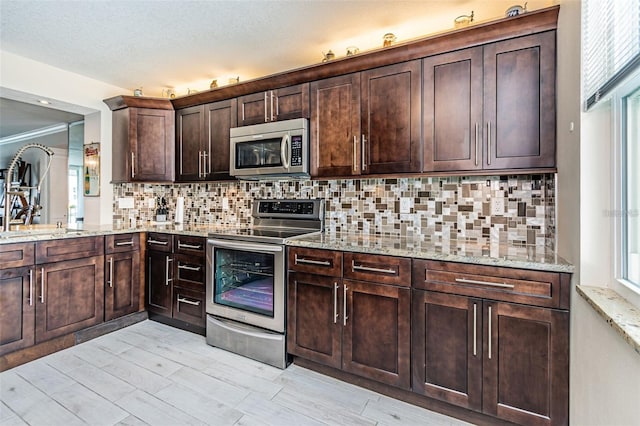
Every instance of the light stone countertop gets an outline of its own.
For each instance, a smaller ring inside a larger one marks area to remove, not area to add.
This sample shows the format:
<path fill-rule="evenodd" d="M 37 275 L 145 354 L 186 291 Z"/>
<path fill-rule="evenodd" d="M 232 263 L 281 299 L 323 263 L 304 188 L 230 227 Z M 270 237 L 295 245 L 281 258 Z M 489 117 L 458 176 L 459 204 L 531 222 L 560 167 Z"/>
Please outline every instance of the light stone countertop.
<path fill-rule="evenodd" d="M 453 240 L 449 241 L 434 241 L 420 237 L 411 238 L 390 236 L 376 236 L 348 233 L 324 233 L 305 237 L 287 240 L 287 245 L 292 246 L 398 256 L 422 259 L 469 263 L 481 265 L 509 267 L 544 271 L 573 273 L 574 269 L 572 265 L 550 250 L 539 246 L 527 246 L 519 247 L 501 244 L 486 244 Z"/>
<path fill-rule="evenodd" d="M 578 285 L 576 288 L 577 293 L 585 299 L 589 305 L 593 307 L 596 312 L 605 319 L 608 324 L 621 335 L 628 344 L 632 346 L 637 353 L 640 354 L 640 310 L 621 296 L 611 288 L 584 286 Z"/>
<path fill-rule="evenodd" d="M 457 241 L 433 241 L 420 237 L 411 238 L 392 236 L 377 236 L 354 233 L 324 233 L 298 238 L 288 239 L 285 244 L 292 246 L 398 256 L 422 259 L 436 260 L 556 272 L 573 273 L 574 267 L 551 250 L 538 246 L 516 246 L 493 243 L 489 244 Z M 46 229 L 0 232 L 0 244 L 82 237 L 86 236 L 118 234 L 132 232 L 157 232 L 206 237 L 212 232 L 231 227 L 209 224 L 147 224 L 143 226 L 133 227 L 108 225 L 73 227 L 58 229 Z"/>

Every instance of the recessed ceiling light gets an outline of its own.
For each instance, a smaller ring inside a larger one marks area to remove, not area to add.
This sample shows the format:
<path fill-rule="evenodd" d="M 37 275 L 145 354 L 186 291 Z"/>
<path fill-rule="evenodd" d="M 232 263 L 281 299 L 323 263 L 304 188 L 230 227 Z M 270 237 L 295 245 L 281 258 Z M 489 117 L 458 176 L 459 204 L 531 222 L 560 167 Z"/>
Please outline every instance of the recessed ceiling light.
<path fill-rule="evenodd" d="M 42 104 L 47 105 L 51 104 L 52 103 L 48 101 L 43 99 L 39 99 L 38 102 Z"/>

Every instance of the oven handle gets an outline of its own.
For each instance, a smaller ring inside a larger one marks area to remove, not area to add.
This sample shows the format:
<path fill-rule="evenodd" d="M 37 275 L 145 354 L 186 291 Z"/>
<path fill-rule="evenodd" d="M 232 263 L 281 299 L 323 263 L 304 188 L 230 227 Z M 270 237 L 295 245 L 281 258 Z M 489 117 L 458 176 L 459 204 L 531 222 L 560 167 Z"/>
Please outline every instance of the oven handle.
<path fill-rule="evenodd" d="M 220 327 L 233 332 L 245 335 L 252 337 L 258 337 L 262 339 L 272 339 L 277 340 L 282 339 L 282 335 L 270 333 L 265 333 L 249 331 L 245 329 L 238 327 L 234 327 L 229 325 L 225 322 L 221 320 L 208 315 L 207 320 L 211 322 Z"/>
<path fill-rule="evenodd" d="M 254 244 L 242 242 L 229 241 L 223 240 L 213 240 L 211 239 L 207 242 L 214 247 L 242 250 L 248 251 L 269 252 L 283 252 L 283 246 L 279 245 L 263 244 Z"/>
<path fill-rule="evenodd" d="M 289 134 L 286 134 L 282 137 L 280 151 L 282 165 L 284 168 L 288 170 L 290 166 L 289 158 L 289 138 L 290 140 Z"/>

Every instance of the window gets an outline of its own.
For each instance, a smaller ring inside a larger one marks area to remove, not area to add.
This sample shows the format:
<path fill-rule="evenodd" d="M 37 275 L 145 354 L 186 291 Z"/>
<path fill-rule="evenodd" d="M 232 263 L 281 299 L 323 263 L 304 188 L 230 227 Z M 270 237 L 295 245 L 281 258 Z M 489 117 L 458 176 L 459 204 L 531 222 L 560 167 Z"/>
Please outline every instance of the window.
<path fill-rule="evenodd" d="M 620 158 L 621 180 L 621 191 L 620 240 L 621 244 L 620 269 L 620 278 L 632 284 L 640 287 L 640 85 L 636 85 L 630 92 L 622 95 L 621 116 L 622 122 Z"/>

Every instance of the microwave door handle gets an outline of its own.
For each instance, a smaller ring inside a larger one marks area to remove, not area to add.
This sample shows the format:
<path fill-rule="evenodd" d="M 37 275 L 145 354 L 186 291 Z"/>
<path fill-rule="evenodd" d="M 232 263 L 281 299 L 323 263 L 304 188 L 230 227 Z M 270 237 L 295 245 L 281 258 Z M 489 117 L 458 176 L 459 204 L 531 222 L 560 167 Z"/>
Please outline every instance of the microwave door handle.
<path fill-rule="evenodd" d="M 281 161 L 284 168 L 288 170 L 290 166 L 289 157 L 288 159 L 289 142 L 289 138 L 290 138 L 289 134 L 286 134 L 282 137 L 280 151 Z"/>

